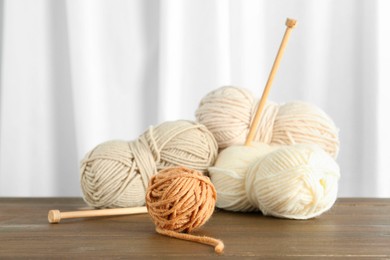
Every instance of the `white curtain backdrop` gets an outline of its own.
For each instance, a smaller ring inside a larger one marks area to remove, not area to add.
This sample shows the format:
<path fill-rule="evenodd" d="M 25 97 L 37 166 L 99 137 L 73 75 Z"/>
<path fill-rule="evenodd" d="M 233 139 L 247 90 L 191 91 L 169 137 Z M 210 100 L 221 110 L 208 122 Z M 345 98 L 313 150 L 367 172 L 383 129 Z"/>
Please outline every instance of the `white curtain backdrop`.
<path fill-rule="evenodd" d="M 297 18 L 299 24 L 292 34 L 271 92 L 270 100 L 281 102 L 303 100 L 316 104 L 328 113 L 340 128 L 341 150 L 338 159 L 341 169 L 339 196 L 353 196 L 390 197 L 390 191 L 390 127 L 389 56 L 390 37 L 389 1 L 357 0 L 332 1 L 290 0 L 199 0 L 125 1 L 3 0 L 0 4 L 0 196 L 80 196 L 79 177 L 79 163 L 86 152 L 101 142 L 113 139 L 131 140 L 137 138 L 147 127 L 167 120 L 193 119 L 199 100 L 210 91 L 223 85 L 233 85 L 248 88 L 260 97 L 285 29 L 285 17 Z"/>

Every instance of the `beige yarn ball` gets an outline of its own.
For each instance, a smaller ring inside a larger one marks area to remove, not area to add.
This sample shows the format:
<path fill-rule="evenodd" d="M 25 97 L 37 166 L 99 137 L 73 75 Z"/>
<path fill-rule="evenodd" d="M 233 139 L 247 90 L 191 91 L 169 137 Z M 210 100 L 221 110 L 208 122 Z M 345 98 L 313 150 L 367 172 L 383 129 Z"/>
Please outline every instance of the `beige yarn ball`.
<path fill-rule="evenodd" d="M 249 167 L 246 176 L 246 190 L 250 203 L 262 211 L 263 215 L 270 215 L 278 217 L 294 219 L 306 219 L 315 217 L 320 215 L 331 208 L 336 200 L 338 188 L 338 181 L 340 177 L 340 170 L 338 165 L 332 157 L 316 145 L 294 145 L 292 146 L 285 146 L 263 157 Z"/>
<path fill-rule="evenodd" d="M 252 143 L 252 146 L 231 146 L 225 149 L 219 154 L 214 166 L 209 168 L 209 175 L 217 191 L 217 199 L 216 206 L 225 210 L 245 212 L 259 210 L 255 206 L 251 204 L 247 197 L 245 186 L 245 180 L 247 171 L 249 166 L 260 159 L 263 155 L 264 156 L 277 148 L 261 143 Z"/>
<path fill-rule="evenodd" d="M 168 167 L 182 166 L 194 169 L 203 173 L 207 173 L 207 168 L 213 164 L 217 156 L 217 144 L 213 136 L 204 125 L 189 121 L 181 121 L 166 122 L 154 127 L 151 127 L 135 141 L 128 142 L 124 141 L 110 141 L 99 145 L 87 154 L 81 164 L 81 185 L 85 201 L 91 206 L 99 208 L 128 207 L 140 206 L 145 204 L 145 194 L 150 178 L 159 171 Z"/>
<path fill-rule="evenodd" d="M 271 144 L 317 144 L 336 159 L 339 148 L 339 143 L 338 130 L 331 118 L 319 108 L 308 103 L 302 102 L 291 102 L 281 105 L 269 102 L 265 106 L 254 140 L 260 142 Z M 258 104 L 251 92 L 242 88 L 225 86 L 211 92 L 202 99 L 196 112 L 196 119 L 210 130 L 216 138 L 219 148 L 224 148 L 234 145 L 242 145 L 245 141 L 247 135 Z"/>
<path fill-rule="evenodd" d="M 240 145 L 244 143 L 247 135 L 254 107 L 256 102 L 252 93 L 245 89 L 234 87 L 221 87 L 209 93 L 201 100 L 198 108 L 195 113 L 196 119 L 207 127 L 213 134 L 218 144 L 219 148 L 225 148 L 234 145 Z"/>

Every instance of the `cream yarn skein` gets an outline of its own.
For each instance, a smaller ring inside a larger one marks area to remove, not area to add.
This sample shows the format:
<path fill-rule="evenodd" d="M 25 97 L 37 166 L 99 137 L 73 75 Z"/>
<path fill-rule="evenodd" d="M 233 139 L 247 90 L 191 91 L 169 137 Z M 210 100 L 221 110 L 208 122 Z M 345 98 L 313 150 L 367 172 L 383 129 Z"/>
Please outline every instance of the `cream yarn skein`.
<path fill-rule="evenodd" d="M 316 145 L 294 145 L 292 146 L 285 146 L 265 156 L 253 164 L 248 170 L 246 177 L 246 191 L 250 202 L 262 211 L 263 215 L 270 215 L 278 217 L 294 219 L 306 219 L 315 217 L 320 215 L 332 207 L 337 198 L 338 185 L 338 181 L 340 177 L 340 170 L 338 165 L 332 157 Z"/>
<path fill-rule="evenodd" d="M 209 93 L 201 100 L 198 108 L 195 113 L 196 119 L 207 127 L 213 134 L 217 141 L 219 148 L 225 148 L 234 145 L 239 145 L 244 144 L 249 128 L 251 121 L 251 117 L 254 112 L 255 100 L 252 94 L 248 90 L 235 87 L 221 87 Z"/>
<path fill-rule="evenodd" d="M 338 182 L 340 175 L 339 167 L 332 157 L 318 146 L 303 144 L 274 147 L 263 144 L 252 143 L 253 147 L 239 146 L 232 146 L 222 151 L 218 157 L 215 166 L 209 168 L 210 177 L 217 191 L 217 206 L 224 209 L 234 211 L 248 211 L 261 210 L 263 214 L 286 218 L 299 219 L 305 219 L 317 216 L 331 208 L 337 198 Z"/>
<path fill-rule="evenodd" d="M 308 103 L 296 101 L 280 105 L 270 102 L 267 103 L 262 114 L 256 135 L 254 141 L 270 144 L 284 145 L 304 143 L 305 144 L 317 144 L 336 159 L 339 148 L 339 143 L 338 130 L 330 117 L 319 108 Z M 197 121 L 206 126 L 213 134 L 217 141 L 219 148 L 224 148 L 234 145 L 240 145 L 244 143 L 248 133 L 258 103 L 250 91 L 242 88 L 225 86 L 217 89 L 209 93 L 201 100 L 198 108 L 195 114 Z"/>
<path fill-rule="evenodd" d="M 87 154 L 81 163 L 81 186 L 84 196 L 84 200 L 91 206 L 99 208 L 128 207 L 140 206 L 145 204 L 145 194 L 150 178 L 159 171 L 168 167 L 182 166 L 194 169 L 206 174 L 208 167 L 214 164 L 217 154 L 217 144 L 213 136 L 204 125 L 189 121 L 179 120 L 181 121 L 166 122 L 154 127 L 151 127 L 135 141 L 128 142 L 124 141 L 110 141 L 99 145 Z"/>
<path fill-rule="evenodd" d="M 217 198 L 216 206 L 225 210 L 246 212 L 258 210 L 258 208 L 251 204 L 247 197 L 245 186 L 245 180 L 247 171 L 250 165 L 258 160 L 265 155 L 276 149 L 277 148 L 261 143 L 252 143 L 252 146 L 231 146 L 221 151 L 216 161 L 214 166 L 209 168 L 209 173 L 211 180 L 215 187 L 218 195 Z"/>

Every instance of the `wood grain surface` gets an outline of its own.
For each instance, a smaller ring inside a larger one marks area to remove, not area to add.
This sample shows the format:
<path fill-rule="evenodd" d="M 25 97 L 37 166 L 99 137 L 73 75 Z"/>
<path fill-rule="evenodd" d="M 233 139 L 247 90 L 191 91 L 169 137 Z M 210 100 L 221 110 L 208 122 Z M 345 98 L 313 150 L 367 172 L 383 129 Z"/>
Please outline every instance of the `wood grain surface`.
<path fill-rule="evenodd" d="M 175 257 L 180 259 L 200 256 L 209 258 L 218 257 L 258 257 L 266 259 L 285 258 L 337 258 L 364 259 L 371 258 L 390 259 L 390 199 L 358 199 L 346 198 L 338 200 L 332 210 L 315 219 L 307 220 L 288 220 L 262 216 L 260 213 L 236 213 L 217 210 L 209 222 L 194 234 L 216 237 L 223 240 L 225 244 L 225 253 L 221 256 L 216 255 L 212 247 L 162 236 L 154 232 L 154 225 L 147 214 L 111 217 L 65 220 L 58 224 L 48 224 L 47 214 L 50 209 L 59 209 L 64 212 L 87 208 L 81 198 L 0 198 L 0 259 L 21 257 L 32 258 L 141 258 L 160 258 L 169 259 Z"/>

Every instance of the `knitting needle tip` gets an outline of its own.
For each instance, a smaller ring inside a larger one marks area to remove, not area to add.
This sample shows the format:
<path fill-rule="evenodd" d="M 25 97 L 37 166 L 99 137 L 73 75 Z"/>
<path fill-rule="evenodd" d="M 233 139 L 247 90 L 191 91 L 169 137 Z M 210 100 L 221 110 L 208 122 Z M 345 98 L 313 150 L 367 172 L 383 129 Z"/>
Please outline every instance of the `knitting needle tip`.
<path fill-rule="evenodd" d="M 289 18 L 287 18 L 286 22 L 286 26 L 290 28 L 292 28 L 296 27 L 297 23 L 297 20 Z"/>

